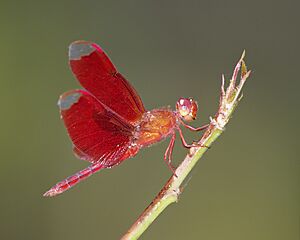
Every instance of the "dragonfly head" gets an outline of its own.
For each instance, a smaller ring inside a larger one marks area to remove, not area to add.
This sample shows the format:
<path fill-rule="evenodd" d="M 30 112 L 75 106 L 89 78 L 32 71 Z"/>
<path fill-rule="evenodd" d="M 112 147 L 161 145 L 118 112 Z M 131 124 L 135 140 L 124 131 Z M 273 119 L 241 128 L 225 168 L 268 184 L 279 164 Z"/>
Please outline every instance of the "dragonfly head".
<path fill-rule="evenodd" d="M 176 110 L 180 117 L 184 120 L 188 122 L 196 119 L 197 112 L 198 108 L 197 102 L 191 98 L 179 98 L 176 104 Z"/>

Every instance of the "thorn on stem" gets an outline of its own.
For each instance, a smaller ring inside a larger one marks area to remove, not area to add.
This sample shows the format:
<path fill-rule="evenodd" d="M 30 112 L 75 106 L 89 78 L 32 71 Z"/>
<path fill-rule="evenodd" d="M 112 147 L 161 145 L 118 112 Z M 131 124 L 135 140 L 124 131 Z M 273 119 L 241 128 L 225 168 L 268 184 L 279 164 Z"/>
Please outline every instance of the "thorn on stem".
<path fill-rule="evenodd" d="M 240 98 L 239 96 L 238 101 L 240 101 L 243 97 L 243 93 L 241 93 Z"/>

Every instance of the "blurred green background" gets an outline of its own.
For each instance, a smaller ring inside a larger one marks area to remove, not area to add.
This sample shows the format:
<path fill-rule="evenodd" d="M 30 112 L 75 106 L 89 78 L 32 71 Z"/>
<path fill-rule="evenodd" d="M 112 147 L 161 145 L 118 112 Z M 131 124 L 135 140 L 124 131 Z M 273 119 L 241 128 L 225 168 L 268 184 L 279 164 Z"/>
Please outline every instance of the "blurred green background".
<path fill-rule="evenodd" d="M 174 104 L 180 96 L 191 96 L 198 100 L 200 113 L 194 127 L 205 123 L 217 111 L 221 73 L 229 77 L 243 49 L 247 50 L 246 62 L 253 73 L 245 87 L 243 99 L 224 133 L 207 153 L 192 173 L 192 178 L 181 197 L 179 203 L 168 208 L 140 239 L 222 239 L 299 240 L 300 190 L 300 165 L 297 150 L 299 138 L 299 1 L 136 1 L 1 1 L 0 10 L 0 82 L 1 91 L 0 100 L 1 114 L 0 135 L 1 157 L 0 239 L 118 239 L 128 228 L 158 192 L 171 174 L 163 160 L 163 155 L 168 143 L 164 142 L 143 150 L 134 158 L 111 170 L 105 170 L 57 198 L 43 198 L 41 194 L 58 181 L 87 166 L 86 162 L 76 159 L 72 153 L 70 141 L 60 118 L 56 104 L 59 95 L 65 91 L 79 87 L 68 66 L 67 48 L 70 42 L 80 39 L 91 40 L 102 46 L 118 68 L 136 88 L 141 96 L 147 109 Z M 178 142 L 174 154 L 174 163 L 179 163 L 187 152 Z M 197 138 L 195 134 L 186 133 L 189 140 Z"/>

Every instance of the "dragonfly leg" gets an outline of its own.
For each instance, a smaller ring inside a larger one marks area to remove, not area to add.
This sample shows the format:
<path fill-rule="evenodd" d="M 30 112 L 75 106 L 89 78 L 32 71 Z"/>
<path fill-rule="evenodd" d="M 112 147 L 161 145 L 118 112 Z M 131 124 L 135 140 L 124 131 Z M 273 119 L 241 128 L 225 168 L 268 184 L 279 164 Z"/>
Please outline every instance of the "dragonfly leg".
<path fill-rule="evenodd" d="M 169 168 L 173 173 L 173 174 L 177 177 L 175 173 L 175 166 L 174 168 L 171 162 L 172 160 L 172 154 L 173 150 L 176 137 L 176 133 L 174 132 L 172 136 L 169 144 L 164 155 L 164 160 L 168 166 Z"/>
<path fill-rule="evenodd" d="M 186 128 L 192 131 L 201 131 L 205 129 L 210 125 L 208 124 L 206 124 L 200 127 L 196 128 L 185 123 L 184 121 L 180 120 L 181 124 Z"/>
<path fill-rule="evenodd" d="M 178 129 L 179 133 L 183 146 L 187 148 L 198 147 L 204 147 L 208 148 L 208 146 L 202 145 L 197 143 L 189 144 L 187 143 L 184 137 L 181 129 L 179 127 Z"/>

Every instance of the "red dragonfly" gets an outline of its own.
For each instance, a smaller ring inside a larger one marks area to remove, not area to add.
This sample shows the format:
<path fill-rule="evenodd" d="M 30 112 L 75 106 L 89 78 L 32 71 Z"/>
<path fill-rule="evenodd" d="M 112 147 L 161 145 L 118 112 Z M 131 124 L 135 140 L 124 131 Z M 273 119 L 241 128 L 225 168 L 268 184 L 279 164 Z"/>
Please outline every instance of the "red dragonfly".
<path fill-rule="evenodd" d="M 205 129 L 207 125 L 197 128 L 187 125 L 184 121 L 190 121 L 195 119 L 198 107 L 196 102 L 191 98 L 180 98 L 176 104 L 176 110 L 174 111 L 167 107 L 156 109 L 149 111 L 146 110 L 141 99 L 136 91 L 125 78 L 120 74 L 103 50 L 95 43 L 84 41 L 76 41 L 71 44 L 69 48 L 69 60 L 70 66 L 74 74 L 84 89 L 72 90 L 61 95 L 58 104 L 61 116 L 67 129 L 69 135 L 73 143 L 73 150 L 76 156 L 91 163 L 91 165 L 73 175 L 58 183 L 43 195 L 53 197 L 54 196 L 62 193 L 81 181 L 102 169 L 110 168 L 119 164 L 124 160 L 136 155 L 140 149 L 162 140 L 170 136 L 171 138 L 169 145 L 164 155 L 164 159 L 174 174 L 174 170 L 171 164 L 171 158 L 176 136 L 176 129 L 178 131 L 183 144 L 187 149 L 196 145 L 192 144 L 187 144 L 180 129 L 180 125 L 194 131 L 199 131 Z"/>

